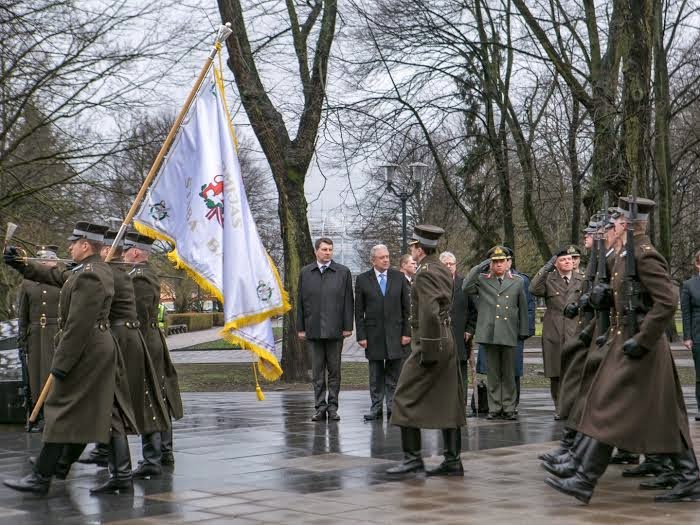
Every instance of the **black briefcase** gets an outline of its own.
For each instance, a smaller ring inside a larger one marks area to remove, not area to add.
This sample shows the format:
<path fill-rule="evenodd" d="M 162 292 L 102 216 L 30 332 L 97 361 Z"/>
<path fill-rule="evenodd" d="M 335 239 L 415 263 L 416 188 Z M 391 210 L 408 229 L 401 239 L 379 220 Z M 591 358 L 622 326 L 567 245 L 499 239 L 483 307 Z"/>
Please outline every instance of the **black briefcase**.
<path fill-rule="evenodd" d="M 0 423 L 16 423 L 20 424 L 25 423 L 26 412 L 23 405 L 22 390 L 22 380 L 0 380 Z"/>
<path fill-rule="evenodd" d="M 488 392 L 486 383 L 482 380 L 478 380 L 477 384 L 478 404 L 478 409 L 477 407 L 473 393 L 471 399 L 471 403 L 472 413 L 477 414 L 488 414 L 489 410 L 488 403 Z"/>

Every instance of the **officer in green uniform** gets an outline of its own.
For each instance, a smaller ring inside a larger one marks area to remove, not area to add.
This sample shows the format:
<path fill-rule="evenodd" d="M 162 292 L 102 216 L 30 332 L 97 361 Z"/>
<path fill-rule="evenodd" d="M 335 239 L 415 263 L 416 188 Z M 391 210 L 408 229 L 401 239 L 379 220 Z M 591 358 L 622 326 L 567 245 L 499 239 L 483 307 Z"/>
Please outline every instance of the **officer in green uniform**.
<path fill-rule="evenodd" d="M 120 386 L 117 349 L 109 327 L 109 313 L 114 290 L 113 274 L 108 265 L 102 262 L 99 254 L 105 227 L 79 221 L 69 238 L 71 258 L 78 264 L 65 280 L 61 271 L 52 272 L 63 282 L 60 295 L 58 340 L 51 367 L 54 383 L 45 403 L 45 426 L 43 434 L 43 446 L 30 475 L 20 479 L 4 480 L 5 485 L 19 491 L 46 494 L 64 449 L 71 460 L 75 460 L 88 442 L 109 442 L 114 450 L 125 450 L 128 455 L 127 430 L 136 426 L 128 397 Z M 14 247 L 5 252 L 4 261 L 30 279 L 38 277 L 38 264 L 25 264 Z M 117 487 L 119 491 L 131 489 L 131 480 Z"/>
<path fill-rule="evenodd" d="M 146 343 L 146 347 L 157 373 L 159 394 L 172 418 L 177 420 L 183 418 L 183 409 L 177 373 L 172 363 L 163 332 L 158 325 L 158 311 L 160 299 L 160 280 L 152 267 L 148 262 L 154 240 L 135 232 L 128 232 L 125 237 L 123 261 L 136 265 L 128 272 L 132 279 L 136 300 L 136 308 L 141 332 Z M 158 473 L 161 465 L 174 465 L 172 426 L 168 426 L 164 431 L 144 434 L 142 440 L 144 461 L 135 473 L 139 478 Z"/>
<path fill-rule="evenodd" d="M 29 384 L 31 396 L 31 405 L 35 404 L 38 398 L 50 371 L 54 348 L 54 338 L 58 330 L 58 305 L 60 288 L 55 286 L 31 280 L 25 279 L 20 287 L 18 316 L 19 324 L 18 346 L 26 353 Z M 42 259 L 41 264 L 51 268 L 56 265 L 58 247 L 51 245 L 41 246 L 37 253 L 38 258 Z"/>
<path fill-rule="evenodd" d="M 463 293 L 479 295 L 477 324 L 474 336 L 474 342 L 484 345 L 487 365 L 487 378 L 489 409 L 488 419 L 504 418 L 510 420 L 515 420 L 516 392 L 514 357 L 518 340 L 526 340 L 529 336 L 528 307 L 522 278 L 508 270 L 508 249 L 502 246 L 495 246 L 489 252 L 489 259 L 473 267 L 464 279 Z"/>
<path fill-rule="evenodd" d="M 453 279 L 450 271 L 439 260 L 436 254 L 438 240 L 445 231 L 441 228 L 430 225 L 417 225 L 410 246 L 411 255 L 419 264 L 414 278 L 410 321 L 412 332 L 411 353 L 403 366 L 394 396 L 391 423 L 400 426 L 404 458 L 403 462 L 387 471 L 390 475 L 424 471 L 424 465 L 421 454 L 421 428 L 442 429 L 444 450 L 444 460 L 437 468 L 427 471 L 427 475 L 447 475 L 462 476 L 464 472 L 460 456 L 461 450 L 461 427 L 466 424 L 463 383 L 460 377 L 459 364 L 449 317 L 453 294 Z"/>

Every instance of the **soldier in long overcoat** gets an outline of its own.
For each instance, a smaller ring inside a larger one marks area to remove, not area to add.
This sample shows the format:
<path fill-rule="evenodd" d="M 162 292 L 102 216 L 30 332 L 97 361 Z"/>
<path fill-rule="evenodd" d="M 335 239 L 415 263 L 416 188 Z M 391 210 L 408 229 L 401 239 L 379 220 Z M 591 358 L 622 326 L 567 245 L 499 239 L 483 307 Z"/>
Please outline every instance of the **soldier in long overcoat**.
<path fill-rule="evenodd" d="M 159 395 L 160 385 L 157 372 L 148 353 L 140 328 L 140 321 L 138 317 L 134 288 L 126 266 L 115 264 L 110 266 L 114 274 L 114 285 L 115 291 L 109 316 L 111 329 L 116 341 L 127 372 L 127 379 L 137 426 L 135 430 L 138 434 L 147 435 L 167 430 L 170 426 L 169 413 L 161 395 Z M 86 459 L 78 460 L 82 463 L 106 463 L 110 452 L 106 444 L 98 444 Z M 104 236 L 104 246 L 102 250 L 102 258 L 106 256 L 116 237 L 117 231 L 107 231 Z M 115 249 L 115 260 L 120 259 L 123 246 L 123 239 Z M 160 474 L 159 469 L 149 472 L 149 476 Z M 138 470 L 133 474 L 137 477 L 142 477 Z"/>
<path fill-rule="evenodd" d="M 54 348 L 54 338 L 58 330 L 58 306 L 60 287 L 54 286 L 31 280 L 25 279 L 21 285 L 19 297 L 18 320 L 19 328 L 18 345 L 26 352 L 29 384 L 31 396 L 31 404 L 36 403 L 50 371 Z M 48 266 L 54 266 L 58 247 L 42 245 L 36 256 L 46 261 L 41 263 Z"/>
<path fill-rule="evenodd" d="M 160 280 L 148 261 L 152 249 L 153 239 L 134 232 L 126 233 L 123 259 L 127 262 L 136 265 L 128 272 L 132 280 L 136 299 L 136 310 L 139 322 L 139 327 L 145 341 L 147 350 L 154 367 L 158 381 L 157 391 L 171 418 L 177 420 L 183 418 L 183 409 L 177 373 L 171 360 L 163 332 L 158 325 L 158 307 L 160 300 Z M 145 433 L 142 437 L 144 461 L 134 474 L 138 476 L 151 475 L 159 470 L 161 465 L 174 465 L 172 427 L 168 425 L 166 429 L 159 432 Z"/>
<path fill-rule="evenodd" d="M 460 457 L 461 447 L 460 427 L 466 425 L 464 394 L 449 316 L 453 292 L 453 279 L 449 270 L 440 262 L 435 254 L 438 240 L 445 231 L 441 228 L 430 225 L 416 225 L 410 248 L 411 254 L 419 264 L 412 289 L 411 320 L 411 353 L 404 364 L 395 393 L 391 423 L 401 427 L 402 446 L 404 453 L 404 462 L 386 472 L 393 474 L 424 471 L 424 466 L 421 454 L 421 428 L 441 429 L 444 443 L 444 461 L 435 469 L 426 472 L 430 475 L 463 475 L 463 468 Z"/>
<path fill-rule="evenodd" d="M 583 276 L 578 271 L 574 271 L 572 255 L 578 252 L 574 246 L 569 246 L 559 251 L 539 270 L 530 283 L 530 293 L 545 300 L 546 309 L 543 320 L 542 337 L 543 360 L 545 376 L 550 378 L 551 395 L 555 406 L 555 419 L 558 419 L 559 380 L 562 374 L 562 350 L 566 344 L 574 340 L 578 334 L 578 315 L 570 318 L 564 316 L 564 309 L 570 304 L 574 303 L 578 304 L 584 282 Z"/>
<path fill-rule="evenodd" d="M 563 479 L 547 478 L 546 483 L 559 491 L 585 502 L 589 501 L 596 483 L 607 467 L 614 446 L 635 452 L 668 455 L 681 481 L 670 493 L 656 497 L 657 501 L 680 501 L 684 499 L 700 499 L 700 475 L 690 439 L 687 416 L 679 380 L 665 331 L 667 325 L 673 318 L 679 295 L 670 278 L 667 263 L 651 244 L 645 233 L 649 214 L 656 203 L 648 199 L 636 199 L 636 212 L 631 211 L 630 199 L 620 198 L 620 217 L 615 220 L 615 230 L 621 237 L 629 227 L 634 227 L 634 252 L 627 243 L 618 258 L 635 257 L 636 276 L 628 277 L 625 272 L 614 271 L 611 280 L 616 316 L 611 322 L 610 345 L 590 388 L 579 428 L 584 437 L 576 452 L 580 464 L 574 476 Z M 638 306 L 634 312 L 628 311 L 628 278 L 635 278 L 638 289 Z M 630 315 L 635 316 L 636 331 L 630 332 Z"/>
<path fill-rule="evenodd" d="M 58 341 L 50 372 L 56 380 L 45 402 L 45 424 L 42 449 L 31 474 L 19 480 L 5 480 L 4 484 L 16 490 L 44 494 L 49 490 L 50 482 L 65 447 L 79 455 L 87 442 L 110 442 L 113 450 L 128 451 L 126 431 L 136 425 L 128 397 L 120 387 L 119 382 L 117 346 L 109 329 L 109 313 L 114 290 L 112 270 L 100 259 L 99 252 L 105 228 L 85 222 L 78 222 L 70 238 L 70 256 L 79 264 L 73 269 L 61 288 L 59 312 L 60 317 Z M 12 247 L 5 255 L 5 261 L 31 279 L 36 277 L 35 271 L 40 265 L 24 263 Z M 130 481 L 115 488 L 128 489 L 132 486 Z"/>

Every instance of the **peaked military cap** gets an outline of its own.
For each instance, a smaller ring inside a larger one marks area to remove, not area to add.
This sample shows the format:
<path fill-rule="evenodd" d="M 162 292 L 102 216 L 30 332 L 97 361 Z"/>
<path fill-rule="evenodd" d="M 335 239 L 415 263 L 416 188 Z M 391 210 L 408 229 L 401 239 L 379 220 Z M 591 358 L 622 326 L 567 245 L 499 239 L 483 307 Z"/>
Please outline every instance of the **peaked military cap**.
<path fill-rule="evenodd" d="M 656 205 L 656 203 L 651 199 L 636 197 L 637 213 L 637 219 L 644 220 L 648 219 L 648 217 L 653 211 Z M 619 199 L 617 210 L 619 214 L 627 218 L 631 218 L 631 205 L 632 197 L 625 197 L 621 196 Z"/>
<path fill-rule="evenodd" d="M 568 246 L 566 250 L 567 254 L 567 255 L 571 255 L 573 257 L 579 257 L 581 256 L 581 252 L 578 246 L 572 244 Z"/>
<path fill-rule="evenodd" d="M 124 248 L 128 249 L 133 247 L 142 250 L 151 252 L 152 247 L 153 242 L 154 244 L 154 239 L 136 232 L 127 232 L 124 237 Z"/>
<path fill-rule="evenodd" d="M 113 230 L 108 230 L 104 235 L 104 243 L 111 246 L 114 242 L 117 236 L 118 232 Z M 122 237 L 117 245 L 118 248 L 124 248 L 124 237 Z"/>
<path fill-rule="evenodd" d="M 512 259 L 514 256 L 514 251 L 510 248 L 506 246 L 503 246 L 504 251 L 506 252 L 507 256 L 508 259 Z"/>
<path fill-rule="evenodd" d="M 109 228 L 107 226 L 81 221 L 75 224 L 75 226 L 72 233 L 67 240 L 74 241 L 81 239 L 85 239 L 103 243 L 104 241 L 104 235 Z"/>
<path fill-rule="evenodd" d="M 409 244 L 419 244 L 426 247 L 437 247 L 438 239 L 446 232 L 441 228 L 433 225 L 425 224 L 414 226 L 414 232 L 410 241 Z"/>
<path fill-rule="evenodd" d="M 503 246 L 497 245 L 490 249 L 488 253 L 488 257 L 493 261 L 498 260 L 505 260 L 509 258 L 509 249 Z"/>
<path fill-rule="evenodd" d="M 37 257 L 43 259 L 57 259 L 58 247 L 57 245 L 41 245 L 37 251 Z"/>

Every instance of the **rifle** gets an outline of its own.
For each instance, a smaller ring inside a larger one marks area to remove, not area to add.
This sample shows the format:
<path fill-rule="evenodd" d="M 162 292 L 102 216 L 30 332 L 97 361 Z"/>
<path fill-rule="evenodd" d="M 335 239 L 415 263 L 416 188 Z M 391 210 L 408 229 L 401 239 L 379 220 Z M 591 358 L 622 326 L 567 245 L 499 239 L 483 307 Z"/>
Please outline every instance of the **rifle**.
<path fill-rule="evenodd" d="M 637 198 L 637 181 L 635 176 L 632 183 L 632 195 L 629 202 L 630 212 L 630 216 L 627 222 L 626 243 L 625 272 L 625 327 L 627 339 L 632 338 L 637 332 L 637 313 L 639 310 L 639 297 L 640 293 L 638 275 L 636 265 L 634 231 L 638 215 Z"/>
<path fill-rule="evenodd" d="M 609 288 L 610 278 L 607 271 L 606 250 L 604 237 L 604 233 L 598 235 L 596 240 L 597 256 L 596 279 L 596 285 L 602 289 Z M 610 306 L 609 301 L 603 300 L 599 304 L 597 311 L 596 322 L 599 334 L 603 335 L 607 333 L 610 327 Z M 604 207 L 601 214 L 602 219 L 603 229 L 608 220 L 608 195 L 606 191 L 604 198 Z M 599 346 L 603 346 L 599 340 Z"/>
<path fill-rule="evenodd" d="M 20 393 L 22 400 L 22 405 L 25 409 L 26 417 L 30 415 L 32 408 L 32 401 L 29 380 L 29 376 L 26 347 L 20 346 L 18 349 L 19 359 L 21 364 L 22 386 L 20 389 Z"/>

